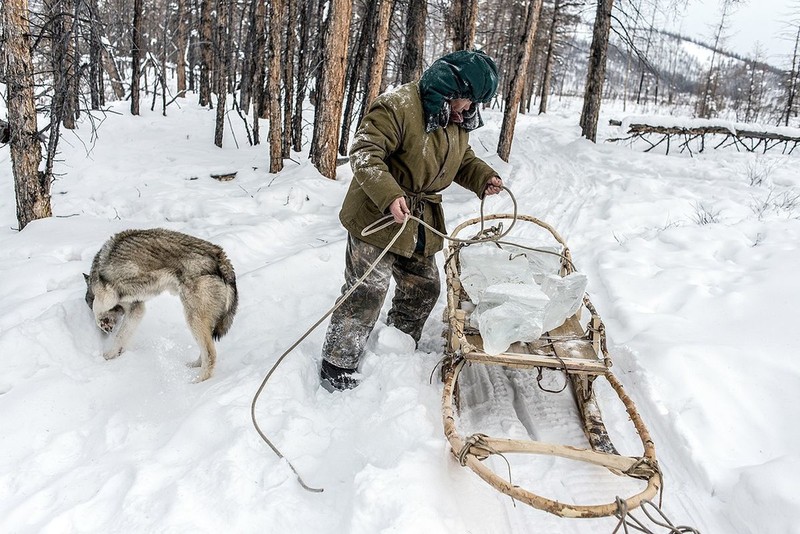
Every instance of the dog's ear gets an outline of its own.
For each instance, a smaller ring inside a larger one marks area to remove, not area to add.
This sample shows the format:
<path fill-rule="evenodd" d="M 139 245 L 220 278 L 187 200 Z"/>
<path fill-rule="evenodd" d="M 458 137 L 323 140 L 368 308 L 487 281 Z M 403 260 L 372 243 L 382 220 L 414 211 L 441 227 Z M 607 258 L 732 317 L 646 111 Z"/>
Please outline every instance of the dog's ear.
<path fill-rule="evenodd" d="M 85 274 L 87 273 L 82 273 L 86 283 L 88 284 L 89 282 L 89 275 Z"/>

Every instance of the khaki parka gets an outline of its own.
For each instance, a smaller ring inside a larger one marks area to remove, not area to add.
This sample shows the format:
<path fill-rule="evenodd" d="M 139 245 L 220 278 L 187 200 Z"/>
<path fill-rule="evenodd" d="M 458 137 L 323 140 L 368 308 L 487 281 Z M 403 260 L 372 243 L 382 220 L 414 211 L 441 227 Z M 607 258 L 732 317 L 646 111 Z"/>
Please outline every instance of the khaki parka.
<path fill-rule="evenodd" d="M 356 238 L 382 248 L 386 246 L 399 229 L 400 225 L 395 224 L 368 236 L 360 235 L 363 229 L 388 214 L 388 208 L 395 199 L 405 195 L 411 213 L 442 233 L 446 233 L 444 216 L 439 193 L 454 181 L 482 198 L 487 182 L 498 173 L 475 155 L 469 144 L 469 133 L 454 123 L 429 133 L 425 132 L 425 121 L 418 83 L 414 82 L 402 86 L 375 99 L 361 122 L 350 150 L 350 162 L 354 175 L 340 211 L 340 222 Z M 407 257 L 412 255 L 416 246 L 419 223 L 410 219 L 403 233 L 390 250 L 394 253 Z M 424 254 L 429 257 L 443 248 L 443 239 L 426 228 Z"/>

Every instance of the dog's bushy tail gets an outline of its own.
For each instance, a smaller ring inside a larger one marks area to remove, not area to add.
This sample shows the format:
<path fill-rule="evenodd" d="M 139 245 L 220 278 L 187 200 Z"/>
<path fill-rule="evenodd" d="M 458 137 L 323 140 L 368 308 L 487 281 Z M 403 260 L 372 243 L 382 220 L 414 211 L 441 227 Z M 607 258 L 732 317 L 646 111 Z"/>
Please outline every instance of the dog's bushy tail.
<path fill-rule="evenodd" d="M 238 296 L 235 273 L 232 265 L 223 251 L 220 251 L 218 258 L 218 274 L 223 281 L 227 290 L 226 304 L 222 314 L 215 325 L 212 335 L 215 340 L 218 340 L 227 333 L 231 326 L 238 304 Z"/>

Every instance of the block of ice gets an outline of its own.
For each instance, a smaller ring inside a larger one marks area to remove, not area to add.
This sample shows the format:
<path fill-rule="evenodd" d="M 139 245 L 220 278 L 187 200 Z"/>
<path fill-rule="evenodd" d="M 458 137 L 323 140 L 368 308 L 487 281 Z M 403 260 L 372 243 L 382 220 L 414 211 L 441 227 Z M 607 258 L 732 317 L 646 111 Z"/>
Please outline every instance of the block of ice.
<path fill-rule="evenodd" d="M 561 247 L 553 246 L 532 245 L 536 250 L 525 249 L 509 245 L 504 245 L 504 249 L 510 253 L 513 257 L 523 256 L 527 260 L 530 274 L 537 283 L 541 284 L 542 279 L 545 275 L 552 274 L 558 274 L 561 268 Z"/>
<path fill-rule="evenodd" d="M 511 344 L 518 341 L 533 341 L 539 338 L 543 333 L 559 326 L 580 308 L 588 280 L 583 273 L 573 273 L 563 278 L 558 274 L 561 268 L 560 248 L 555 246 L 536 246 L 539 250 L 532 250 L 506 245 L 500 248 L 495 245 L 473 245 L 462 249 L 459 254 L 461 265 L 460 280 L 475 308 L 462 306 L 469 315 L 469 323 L 480 331 L 484 344 L 484 351 L 490 354 L 498 354 L 506 351 Z"/>
<path fill-rule="evenodd" d="M 565 320 L 575 314 L 582 304 L 584 294 L 589 280 L 584 273 L 574 272 L 564 277 L 556 275 L 548 275 L 543 278 L 541 285 L 542 292 L 550 298 L 545 313 L 543 324 L 543 330 L 548 331 L 563 324 Z"/>
<path fill-rule="evenodd" d="M 476 321 L 482 337 L 485 352 L 489 354 L 498 354 L 504 352 L 515 341 L 532 341 L 541 337 L 547 307 L 550 299 L 536 284 L 530 283 L 525 284 L 503 283 L 490 286 L 484 291 L 482 300 L 473 313 L 472 321 Z"/>
<path fill-rule="evenodd" d="M 460 279 L 462 285 L 474 304 L 479 304 L 487 287 L 500 283 L 531 283 L 533 279 L 530 272 L 528 260 L 524 256 L 516 255 L 492 245 L 490 246 L 471 246 L 465 247 L 459 252 L 460 264 Z"/>

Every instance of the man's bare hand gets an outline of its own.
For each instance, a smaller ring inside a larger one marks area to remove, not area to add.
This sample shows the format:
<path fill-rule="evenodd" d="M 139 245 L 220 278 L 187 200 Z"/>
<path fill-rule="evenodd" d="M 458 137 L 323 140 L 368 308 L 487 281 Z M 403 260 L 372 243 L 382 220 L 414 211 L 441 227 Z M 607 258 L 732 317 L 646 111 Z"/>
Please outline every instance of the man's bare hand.
<path fill-rule="evenodd" d="M 410 211 L 407 205 L 406 201 L 404 197 L 399 197 L 390 204 L 389 209 L 390 212 L 394 218 L 395 222 L 402 224 L 410 214 Z"/>
<path fill-rule="evenodd" d="M 486 196 L 500 193 L 502 191 L 503 183 L 501 178 L 497 176 L 493 176 L 487 183 L 485 189 L 485 194 Z"/>

